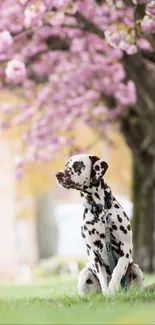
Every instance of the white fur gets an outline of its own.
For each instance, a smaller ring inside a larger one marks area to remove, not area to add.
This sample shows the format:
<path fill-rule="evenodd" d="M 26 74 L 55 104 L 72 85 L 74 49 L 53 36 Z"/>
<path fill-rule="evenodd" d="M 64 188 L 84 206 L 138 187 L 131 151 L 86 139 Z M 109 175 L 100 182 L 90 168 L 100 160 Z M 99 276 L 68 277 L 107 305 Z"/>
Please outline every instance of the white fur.
<path fill-rule="evenodd" d="M 106 248 L 105 239 L 99 235 L 105 234 L 104 211 L 98 214 L 99 220 L 94 223 L 95 217 L 96 219 L 94 212 L 89 210 L 85 216 L 82 227 L 83 235 L 87 248 L 89 245 L 89 265 L 92 271 L 96 276 L 94 276 L 95 287 L 98 286 L 96 277 L 98 278 L 101 289 L 104 295 L 114 294 L 119 289 L 122 276 L 125 275 L 129 265 L 132 261 L 132 232 L 130 229 L 130 222 L 126 215 L 124 215 L 124 211 L 115 198 L 113 198 L 112 206 L 109 210 L 110 224 L 109 224 L 117 246 L 120 250 L 118 254 L 118 262 L 113 272 L 109 283 L 108 273 L 106 268 L 109 264 Z M 104 207 L 106 195 L 110 192 L 110 188 L 103 182 L 102 178 L 108 167 L 107 163 L 97 157 L 81 154 L 72 157 L 66 164 L 65 168 L 62 172 L 61 170 L 62 176 L 59 180 L 59 184 L 67 188 L 73 188 L 81 191 L 84 201 L 90 200 L 96 204 L 100 204 Z M 85 268 L 80 274 L 78 285 L 79 294 L 84 294 L 88 289 L 91 290 L 91 284 L 86 285 L 86 279 L 88 275 L 92 277 L 91 271 Z M 76 170 L 75 165 L 78 169 L 79 162 L 82 166 L 79 172 Z M 100 262 L 96 262 L 96 255 Z M 97 246 L 99 242 L 101 242 L 101 246 Z"/>

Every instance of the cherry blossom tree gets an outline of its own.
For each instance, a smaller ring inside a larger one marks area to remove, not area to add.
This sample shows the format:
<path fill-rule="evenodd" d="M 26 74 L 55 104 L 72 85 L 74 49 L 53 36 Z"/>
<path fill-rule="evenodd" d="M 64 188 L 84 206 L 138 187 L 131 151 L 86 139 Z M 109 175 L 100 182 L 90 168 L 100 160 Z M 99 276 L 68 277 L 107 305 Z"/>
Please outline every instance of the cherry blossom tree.
<path fill-rule="evenodd" d="M 66 146 L 71 147 L 73 152 L 83 151 L 87 148 L 76 148 L 73 132 L 76 121 L 80 119 L 95 130 L 102 139 L 105 135 L 105 130 L 111 122 L 119 121 L 120 127 L 133 154 L 133 186 L 134 216 L 133 220 L 135 253 L 136 260 L 148 271 L 155 271 L 155 184 L 154 180 L 155 160 L 155 111 L 154 107 L 155 99 L 154 83 L 155 73 L 154 65 L 155 61 L 155 1 L 141 0 L 106 0 L 46 0 L 42 1 L 22 0 L 2 0 L 0 4 L 0 63 L 1 89 L 8 89 L 18 94 L 21 98 L 19 106 L 15 108 L 5 102 L 0 105 L 3 118 L 0 128 L 5 129 L 24 124 L 22 139 L 26 149 L 23 157 L 17 158 L 18 176 L 22 174 L 25 162 L 40 160 L 47 161 Z"/>

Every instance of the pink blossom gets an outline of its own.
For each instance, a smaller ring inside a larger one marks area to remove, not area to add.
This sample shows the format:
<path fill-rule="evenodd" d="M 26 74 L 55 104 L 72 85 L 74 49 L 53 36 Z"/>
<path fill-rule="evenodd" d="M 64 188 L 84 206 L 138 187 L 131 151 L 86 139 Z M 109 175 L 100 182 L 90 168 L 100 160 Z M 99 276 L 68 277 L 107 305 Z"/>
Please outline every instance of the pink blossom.
<path fill-rule="evenodd" d="M 152 19 L 147 16 L 145 16 L 141 24 L 142 30 L 142 31 L 146 33 L 155 32 L 155 20 Z"/>
<path fill-rule="evenodd" d="M 137 53 L 137 46 L 134 44 L 128 43 L 125 41 L 121 41 L 120 44 L 120 49 L 124 50 L 128 55 L 132 55 Z"/>
<path fill-rule="evenodd" d="M 5 59 L 12 54 L 13 46 L 13 39 L 11 35 L 8 31 L 5 31 L 0 33 L 0 59 L 3 60 Z"/>
<path fill-rule="evenodd" d="M 15 176 L 17 180 L 21 179 L 21 178 L 24 174 L 24 168 L 17 168 L 15 171 Z"/>
<path fill-rule="evenodd" d="M 2 126 L 17 126 L 23 123 L 21 141 L 24 141 L 24 160 L 18 163 L 17 176 L 22 176 L 25 162 L 29 162 L 38 160 L 47 161 L 51 160 L 56 152 L 60 152 L 63 148 L 76 145 L 74 134 L 77 120 L 81 120 L 89 126 L 97 130 L 98 134 L 103 135 L 103 123 L 108 123 L 121 114 L 123 110 L 136 102 L 136 90 L 133 81 L 127 81 L 126 72 L 123 65 L 123 51 L 130 55 L 136 53 L 137 49 L 134 43 L 134 15 L 133 6 L 127 8 L 125 0 L 121 2 L 111 1 L 110 7 L 105 0 L 99 4 L 94 0 L 48 0 L 42 1 L 28 0 L 5 0 L 0 2 L 0 30 L 9 32 L 14 41 L 10 48 L 8 52 L 7 62 L 1 65 L 1 84 L 7 89 L 7 77 L 10 84 L 17 84 L 17 90 L 23 96 L 19 105 L 14 110 L 1 107 L 2 115 Z M 102 35 L 85 31 L 83 22 L 76 19 L 78 11 L 96 25 Z M 152 18 L 152 9 L 148 12 L 148 4 L 145 9 L 148 19 Z M 109 110 L 109 96 L 113 98 L 113 107 Z M 4 75 L 4 68 L 7 64 L 6 75 Z M 63 25 L 72 25 L 69 28 Z M 105 31 L 105 38 L 102 36 Z"/>
<path fill-rule="evenodd" d="M 6 71 L 6 75 L 9 81 L 11 82 L 11 81 L 17 84 L 22 83 L 25 81 L 27 75 L 25 65 L 24 63 L 15 59 L 14 59 L 10 61 L 9 60 L 5 73 Z"/>
<path fill-rule="evenodd" d="M 21 31 L 23 28 L 23 19 L 24 15 L 23 14 L 21 5 L 14 1 L 10 0 L 11 1 L 6 1 L 2 2 L 2 7 L 0 10 L 0 29 L 9 31 L 13 33 L 17 33 Z M 11 3 L 12 1 L 12 5 Z"/>
<path fill-rule="evenodd" d="M 44 3 L 47 9 L 52 9 L 53 6 L 54 8 L 55 0 L 44 0 Z"/>
<path fill-rule="evenodd" d="M 132 55 L 136 53 L 137 51 L 137 46 L 128 42 L 125 40 L 127 35 L 126 31 L 122 30 L 116 33 L 113 33 L 109 31 L 107 31 L 105 32 L 105 36 L 108 42 L 112 47 L 121 49 L 121 50 L 125 51 L 128 55 Z"/>
<path fill-rule="evenodd" d="M 37 155 L 39 159 L 40 160 L 44 162 L 48 162 L 52 160 L 52 155 L 48 152 L 45 150 L 40 150 L 37 154 Z"/>
<path fill-rule="evenodd" d="M 10 113 L 12 111 L 12 107 L 11 104 L 6 103 L 2 103 L 0 108 L 2 112 L 6 113 Z"/>
<path fill-rule="evenodd" d="M 24 23 L 26 27 L 26 28 L 33 27 L 37 27 L 42 25 L 42 19 L 44 14 L 46 10 L 45 4 L 40 1 L 38 1 L 33 4 L 25 9 L 24 15 L 25 15 Z"/>
<path fill-rule="evenodd" d="M 108 42 L 111 46 L 115 48 L 119 47 L 119 46 L 121 42 L 122 41 L 124 40 L 126 36 L 126 32 L 123 30 L 120 31 L 115 33 L 111 33 L 110 31 L 106 31 L 105 34 L 105 36 Z"/>
<path fill-rule="evenodd" d="M 155 2 L 153 1 L 151 1 L 146 7 L 146 11 L 145 9 L 146 14 L 150 16 L 155 17 Z"/>
<path fill-rule="evenodd" d="M 138 42 L 138 46 L 142 49 L 149 50 L 151 51 L 152 49 L 153 51 L 152 46 L 149 41 L 142 37 L 138 40 L 137 44 Z"/>
<path fill-rule="evenodd" d="M 55 0 L 54 5 L 57 9 L 60 9 L 68 5 L 73 1 L 71 0 Z"/>
<path fill-rule="evenodd" d="M 27 4 L 29 0 L 20 0 L 18 1 L 22 4 L 20 5 L 26 5 Z"/>
<path fill-rule="evenodd" d="M 3 52 L 9 51 L 7 50 L 11 48 L 9 47 L 12 47 L 13 43 L 13 39 L 11 35 L 8 31 L 3 31 L 5 32 L 1 32 L 0 35 L 0 53 Z"/>
<path fill-rule="evenodd" d="M 64 13 L 60 12 L 56 13 L 50 20 L 50 21 L 53 27 L 54 26 L 61 26 L 61 25 L 64 21 L 65 16 Z"/>
<path fill-rule="evenodd" d="M 25 122 L 30 118 L 32 118 L 32 116 L 33 116 L 35 112 L 33 108 L 29 108 L 24 112 L 20 113 L 20 114 L 15 116 L 12 121 L 12 125 L 17 125 L 21 124 Z"/>
<path fill-rule="evenodd" d="M 116 98 L 121 105 L 123 106 L 127 106 L 132 104 L 132 105 L 136 103 L 136 89 L 134 84 L 133 81 L 128 81 L 128 83 L 127 84 L 123 84 L 123 83 L 119 85 L 117 90 L 115 94 Z"/>
<path fill-rule="evenodd" d="M 15 175 L 17 179 L 20 179 L 24 174 L 24 160 L 22 156 L 18 155 L 15 157 L 14 165 L 15 167 Z"/>

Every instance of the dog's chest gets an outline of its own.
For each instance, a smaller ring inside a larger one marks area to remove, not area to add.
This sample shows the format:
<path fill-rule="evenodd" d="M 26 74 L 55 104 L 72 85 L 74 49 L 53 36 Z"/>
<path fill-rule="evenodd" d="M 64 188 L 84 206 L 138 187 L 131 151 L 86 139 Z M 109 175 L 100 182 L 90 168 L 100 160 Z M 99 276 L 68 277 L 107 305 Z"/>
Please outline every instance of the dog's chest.
<path fill-rule="evenodd" d="M 102 258 L 106 262 L 108 263 L 106 251 L 105 233 L 106 231 L 104 213 L 97 215 L 93 215 L 93 213 L 89 211 L 88 211 L 84 218 L 82 227 L 81 228 L 81 234 L 85 241 L 87 250 L 87 253 L 90 258 L 93 253 L 93 252 L 97 252 Z"/>
<path fill-rule="evenodd" d="M 106 228 L 105 217 L 104 212 L 97 214 L 94 215 L 91 211 L 88 210 L 84 215 L 83 223 L 81 228 L 81 232 L 82 236 L 84 239 L 86 244 L 87 252 L 89 258 L 90 260 L 95 251 L 104 261 L 104 263 L 109 264 L 108 262 L 106 246 L 106 242 L 105 238 L 106 234 Z M 110 213 L 109 227 L 111 235 L 111 243 L 115 251 L 115 255 L 119 257 L 120 251 L 120 235 L 117 229 L 116 222 L 117 217 L 115 209 L 114 208 L 113 213 Z"/>

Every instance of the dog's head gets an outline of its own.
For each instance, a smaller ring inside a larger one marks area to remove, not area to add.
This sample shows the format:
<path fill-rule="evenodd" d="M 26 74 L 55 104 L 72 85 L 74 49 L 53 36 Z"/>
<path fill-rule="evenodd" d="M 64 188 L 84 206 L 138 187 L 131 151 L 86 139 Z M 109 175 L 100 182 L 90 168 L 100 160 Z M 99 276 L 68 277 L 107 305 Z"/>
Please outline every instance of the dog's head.
<path fill-rule="evenodd" d="M 68 189 L 71 188 L 77 189 L 82 191 L 83 190 L 90 186 L 97 185 L 104 175 L 108 167 L 107 163 L 99 158 L 95 156 L 92 156 L 83 154 L 79 154 L 79 155 L 72 156 L 67 162 L 64 169 L 57 173 L 56 176 L 58 183 L 62 186 Z"/>

